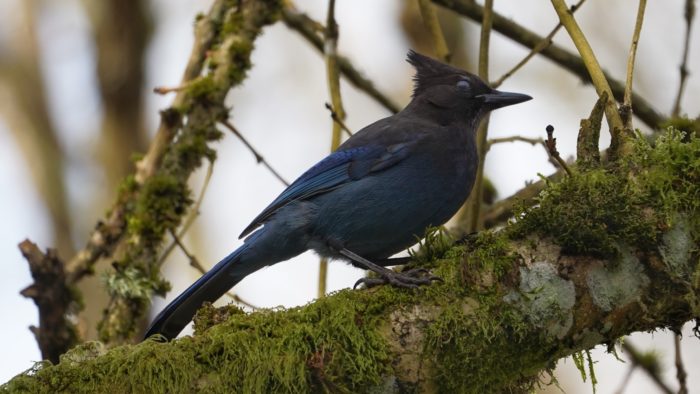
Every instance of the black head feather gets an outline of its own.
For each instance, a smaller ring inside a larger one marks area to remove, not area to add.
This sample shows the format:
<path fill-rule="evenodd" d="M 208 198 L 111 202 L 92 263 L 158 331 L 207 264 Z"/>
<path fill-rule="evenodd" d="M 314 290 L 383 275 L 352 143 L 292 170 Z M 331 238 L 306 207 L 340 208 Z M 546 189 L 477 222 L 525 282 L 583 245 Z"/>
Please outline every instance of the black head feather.
<path fill-rule="evenodd" d="M 469 80 L 478 79 L 477 77 L 463 70 L 453 67 L 434 59 L 411 50 L 409 50 L 407 57 L 407 61 L 416 69 L 416 73 L 414 77 L 414 87 L 413 98 L 428 88 L 428 87 L 445 84 L 454 84 L 460 79 L 465 78 Z"/>

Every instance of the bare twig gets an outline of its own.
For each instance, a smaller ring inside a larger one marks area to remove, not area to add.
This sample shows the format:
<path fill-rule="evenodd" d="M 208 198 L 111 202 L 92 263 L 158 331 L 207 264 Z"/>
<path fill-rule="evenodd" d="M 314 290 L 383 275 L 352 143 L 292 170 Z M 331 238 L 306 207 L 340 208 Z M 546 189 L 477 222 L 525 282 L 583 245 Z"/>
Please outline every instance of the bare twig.
<path fill-rule="evenodd" d="M 497 13 L 493 14 L 493 29 L 516 42 L 529 48 L 535 48 L 544 38 Z M 583 62 L 579 56 L 553 43 L 539 53 L 587 82 L 590 79 Z M 662 115 L 647 101 L 637 94 L 633 93 L 633 112 L 639 119 L 650 127 L 656 129 L 666 122 L 666 117 Z M 475 21 L 480 23 L 483 18 L 484 9 L 478 2 L 467 0 L 431 0 L 435 3 L 441 5 Z M 616 99 L 621 101 L 623 97 L 624 84 L 605 73 L 607 79 Z"/>
<path fill-rule="evenodd" d="M 489 150 L 492 145 L 501 143 L 516 142 L 516 141 L 528 143 L 534 145 L 540 144 L 546 148 L 545 141 L 541 138 L 532 138 L 515 135 L 517 136 L 504 137 L 489 139 L 487 142 L 487 150 Z"/>
<path fill-rule="evenodd" d="M 340 71 L 347 79 L 354 86 L 367 94 L 392 113 L 396 113 L 400 111 L 400 107 L 396 104 L 386 95 L 378 90 L 372 81 L 364 77 L 353 65 L 348 59 L 342 56 L 337 56 L 337 60 Z M 309 17 L 305 14 L 299 12 L 291 7 L 284 7 L 282 14 L 283 21 L 289 28 L 296 31 L 300 34 L 316 48 L 319 52 L 324 53 L 324 40 L 318 34 L 320 24 Z"/>
<path fill-rule="evenodd" d="M 695 13 L 695 7 L 694 0 L 686 0 L 685 7 L 685 11 L 686 31 L 682 61 L 680 67 L 680 79 L 679 86 L 672 112 L 672 117 L 677 117 L 680 115 L 681 107 L 681 100 L 683 95 L 688 74 L 687 63 L 688 59 L 690 36 L 691 38 L 691 28 Z"/>
<path fill-rule="evenodd" d="M 616 394 L 623 394 L 628 384 L 633 373 L 636 369 L 636 365 L 632 364 L 634 365 L 630 365 L 620 385 L 620 387 L 616 392 Z"/>
<path fill-rule="evenodd" d="M 173 238 L 174 242 L 188 259 L 191 266 L 197 270 L 200 274 L 204 275 L 207 271 L 204 267 L 194 255 L 189 252 L 178 236 L 175 232 L 171 230 L 170 233 Z M 229 291 L 225 293 L 227 296 L 236 302 L 248 307 L 254 310 L 259 308 L 258 307 L 244 300 L 236 294 Z"/>
<path fill-rule="evenodd" d="M 549 124 L 546 128 L 547 136 L 547 140 L 545 141 L 545 145 L 551 157 L 555 159 L 557 163 L 562 167 L 569 176 L 572 176 L 572 173 L 568 167 L 566 163 L 561 157 L 556 147 L 556 138 L 553 138 L 554 127 Z"/>
<path fill-rule="evenodd" d="M 434 7 L 429 0 L 417 0 L 424 24 L 430 35 L 433 41 L 436 55 L 439 59 L 449 63 L 451 59 L 451 54 L 442 31 L 439 20 L 435 11 Z"/>
<path fill-rule="evenodd" d="M 632 111 L 632 91 L 634 67 L 635 59 L 646 5 L 646 0 L 640 0 L 637 14 L 636 21 L 627 64 L 626 84 L 624 92 L 623 105 L 624 122 L 626 127 L 630 130 L 632 130 L 632 117 L 630 112 Z"/>
<path fill-rule="evenodd" d="M 325 103 L 325 107 L 329 112 L 333 121 L 338 124 L 345 133 L 350 137 L 354 134 L 353 133 L 347 126 L 334 110 L 330 103 Z"/>
<path fill-rule="evenodd" d="M 243 143 L 255 157 L 257 163 L 262 164 L 281 182 L 286 186 L 289 186 L 289 182 L 284 179 L 269 163 L 245 138 L 228 120 L 224 120 L 220 122 L 220 123 L 230 130 L 234 135 L 240 139 Z"/>
<path fill-rule="evenodd" d="M 487 114 L 481 122 L 477 131 L 477 144 L 478 158 L 479 162 L 474 186 L 468 202 L 467 217 L 467 233 L 475 232 L 480 227 L 481 213 L 481 205 L 483 189 L 483 178 L 485 158 L 488 147 L 487 140 L 489 117 Z M 479 76 L 483 81 L 488 81 L 489 46 L 493 15 L 493 0 L 485 0 L 484 10 L 480 40 L 478 67 Z"/>
<path fill-rule="evenodd" d="M 673 394 L 674 392 L 663 380 L 660 371 L 660 367 L 658 363 L 658 356 L 654 355 L 644 354 L 631 344 L 629 340 L 625 340 L 622 344 L 623 349 L 629 357 L 631 362 L 636 366 L 642 368 L 657 386 L 666 394 Z"/>
<path fill-rule="evenodd" d="M 679 383 L 679 387 L 678 394 L 688 394 L 687 379 L 687 373 L 684 366 L 681 354 L 681 343 L 680 345 L 681 336 L 679 333 L 675 333 L 674 336 L 675 360 L 675 364 L 677 372 L 676 375 Z"/>
<path fill-rule="evenodd" d="M 159 86 L 153 88 L 153 92 L 160 95 L 164 95 L 175 92 L 179 92 L 187 88 L 189 86 L 186 84 L 182 85 L 173 87 Z"/>
<path fill-rule="evenodd" d="M 178 233 L 178 237 L 183 237 L 187 232 L 194 221 L 199 215 L 204 196 L 208 188 L 213 172 L 213 162 L 209 161 L 204 181 L 198 197 L 195 203 L 190 210 L 189 214 L 183 223 Z M 160 267 L 172 251 L 177 244 L 174 238 L 173 241 L 166 247 L 158 260 L 156 266 Z"/>
<path fill-rule="evenodd" d="M 530 59 L 545 49 L 552 45 L 552 39 L 560 29 L 562 25 L 560 21 L 547 36 L 533 47 L 532 47 L 530 52 L 524 58 L 497 80 L 491 83 L 492 88 L 498 88 L 505 80 L 511 76 L 527 63 Z M 577 4 L 571 6 L 571 12 L 575 13 L 586 0 L 580 0 Z"/>
<path fill-rule="evenodd" d="M 180 249 L 185 255 L 188 258 L 190 266 L 196 269 L 202 273 L 206 273 L 206 269 L 202 266 L 198 259 L 194 255 L 190 253 L 174 230 L 171 229 L 169 232 L 172 237 L 174 242 Z"/>

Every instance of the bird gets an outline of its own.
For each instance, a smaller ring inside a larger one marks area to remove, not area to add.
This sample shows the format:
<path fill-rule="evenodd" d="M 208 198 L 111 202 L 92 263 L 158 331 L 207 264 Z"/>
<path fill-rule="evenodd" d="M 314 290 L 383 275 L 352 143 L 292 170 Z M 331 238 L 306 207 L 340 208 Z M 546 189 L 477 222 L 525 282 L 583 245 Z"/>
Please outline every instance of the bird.
<path fill-rule="evenodd" d="M 492 110 L 530 100 L 528 95 L 495 90 L 477 76 L 409 49 L 406 60 L 415 68 L 414 87 L 410 102 L 400 112 L 372 123 L 354 134 L 329 155 L 313 166 L 291 184 L 244 229 L 239 238 L 245 237 L 244 244 L 224 258 L 179 295 L 155 317 L 144 338 L 159 334 L 169 340 L 175 338 L 190 321 L 204 302 L 213 302 L 250 274 L 264 267 L 290 259 L 310 249 L 325 257 L 340 259 L 376 273 L 377 278 L 362 278 L 355 284 L 376 285 L 381 283 L 411 288 L 432 283 L 436 278 L 420 268 L 398 273 L 386 267 L 405 263 L 408 258 L 389 258 L 416 243 L 429 227 L 442 225 L 454 215 L 467 199 L 475 181 L 478 164 L 476 132 L 480 119 Z"/>

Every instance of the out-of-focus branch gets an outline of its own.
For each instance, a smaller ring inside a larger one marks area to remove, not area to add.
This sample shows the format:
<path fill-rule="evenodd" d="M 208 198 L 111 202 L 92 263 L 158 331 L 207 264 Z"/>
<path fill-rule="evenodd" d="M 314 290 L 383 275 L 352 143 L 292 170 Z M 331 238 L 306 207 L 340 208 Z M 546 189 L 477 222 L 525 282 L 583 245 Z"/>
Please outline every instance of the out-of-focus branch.
<path fill-rule="evenodd" d="M 69 283 L 74 283 L 83 276 L 92 272 L 92 268 L 99 258 L 111 254 L 115 249 L 125 230 L 126 199 L 119 198 L 106 218 L 98 222 L 95 228 L 89 237 L 86 246 L 75 255 L 68 263 L 66 272 Z M 216 33 L 216 26 L 213 21 L 220 20 L 225 9 L 221 1 L 216 1 L 208 16 L 199 20 L 196 25 L 194 45 L 186 68 L 182 78 L 182 86 L 200 75 L 208 51 Z M 137 166 L 138 170 L 134 178 L 140 185 L 152 175 L 175 134 L 179 118 L 173 111 L 165 111 L 156 135 L 143 159 L 138 162 Z M 184 90 L 177 93 L 173 101 L 173 107 L 181 107 L 188 93 Z"/>
<path fill-rule="evenodd" d="M 658 361 L 658 355 L 654 354 L 646 354 L 640 351 L 627 340 L 622 343 L 622 348 L 629 357 L 633 365 L 640 368 L 646 372 L 647 374 L 658 387 L 661 390 L 666 394 L 673 394 L 674 392 L 664 381 L 661 375 L 661 368 Z"/>
<path fill-rule="evenodd" d="M 679 68 L 680 72 L 680 76 L 679 87 L 673 107 L 672 114 L 673 117 L 677 117 L 680 115 L 681 107 L 681 100 L 683 95 L 688 74 L 687 64 L 692 23 L 695 15 L 695 5 L 694 0 L 686 0 L 685 5 L 685 13 L 684 13 L 686 24 L 686 33 L 684 43 L 684 49 L 681 64 Z"/>
<path fill-rule="evenodd" d="M 347 79 L 354 86 L 367 94 L 392 113 L 399 113 L 400 107 L 375 87 L 373 82 L 365 77 L 354 67 L 350 60 L 342 56 L 337 56 L 337 61 L 340 71 Z M 282 13 L 282 17 L 286 26 L 303 36 L 315 48 L 321 53 L 324 53 L 324 40 L 318 33 L 319 29 L 323 30 L 323 26 L 303 13 L 299 12 L 291 7 L 284 7 Z"/>
<path fill-rule="evenodd" d="M 535 48 L 544 38 L 497 13 L 493 15 L 493 29 L 520 44 L 529 48 Z M 553 43 L 539 53 L 585 81 L 591 81 L 581 57 Z M 659 128 L 667 119 L 656 110 L 644 98 L 633 92 L 632 100 L 634 114 L 643 122 L 652 128 Z M 480 23 L 483 18 L 484 8 L 476 2 L 467 0 L 433 0 L 433 2 Z M 619 101 L 623 100 L 624 90 L 624 84 L 613 78 L 608 73 L 604 73 L 615 98 Z"/>
<path fill-rule="evenodd" d="M 430 35 L 435 49 L 436 56 L 443 61 L 449 63 L 451 59 L 451 54 L 442 31 L 439 20 L 435 11 L 434 7 L 429 0 L 418 0 L 419 7 L 423 20 L 424 24 Z"/>
<path fill-rule="evenodd" d="M 75 293 L 66 285 L 64 267 L 63 263 L 58 257 L 55 250 L 49 248 L 45 254 L 31 241 L 26 240 L 19 244 L 19 248 L 29 264 L 34 283 L 22 290 L 21 295 L 33 299 L 39 311 L 39 327 L 29 327 L 35 336 L 44 359 L 48 359 L 56 365 L 59 361 L 59 356 L 75 345 L 77 341 L 77 335 L 74 324 L 68 320 L 68 316 L 76 306 Z"/>
<path fill-rule="evenodd" d="M 143 108 L 144 56 L 152 28 L 152 22 L 147 0 L 109 0 L 99 2 L 83 1 L 90 17 L 97 50 L 97 73 L 103 110 L 102 131 L 98 156 L 107 178 L 106 196 L 111 196 L 121 180 L 132 171 L 131 157 L 136 152 L 141 152 L 147 148 L 143 118 Z"/>
<path fill-rule="evenodd" d="M 39 2 L 27 0 L 18 3 L 17 28 L 13 30 L 16 34 L 6 47 L 0 48 L 0 109 L 24 156 L 38 194 L 46 206 L 51 220 L 51 232 L 59 255 L 68 256 L 74 254 L 74 245 L 71 237 L 73 226 L 68 200 L 64 175 L 66 156 L 59 143 L 55 127 L 49 115 L 46 93 L 42 73 L 39 67 L 42 62 L 36 35 Z"/>
<path fill-rule="evenodd" d="M 678 394 L 688 394 L 687 379 L 687 373 L 683 363 L 681 352 L 681 333 L 674 333 L 673 337 L 675 354 L 675 358 L 676 374 L 679 386 Z"/>
<path fill-rule="evenodd" d="M 491 83 L 492 88 L 498 88 L 505 80 L 511 76 L 526 64 L 529 60 L 542 51 L 552 45 L 552 39 L 560 29 L 562 25 L 560 21 L 545 38 L 532 48 L 530 52 L 519 62 L 496 81 Z M 579 0 L 579 2 L 570 7 L 572 14 L 578 10 L 585 1 L 586 0 Z"/>

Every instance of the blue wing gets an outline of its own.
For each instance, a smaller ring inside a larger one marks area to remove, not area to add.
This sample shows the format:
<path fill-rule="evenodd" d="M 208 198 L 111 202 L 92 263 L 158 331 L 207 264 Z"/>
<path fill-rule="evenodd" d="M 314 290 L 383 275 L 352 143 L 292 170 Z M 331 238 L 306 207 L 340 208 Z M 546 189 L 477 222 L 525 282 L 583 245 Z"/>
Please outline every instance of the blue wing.
<path fill-rule="evenodd" d="M 416 142 L 409 142 L 391 145 L 387 147 L 379 146 L 363 146 L 337 151 L 328 156 L 308 170 L 296 180 L 284 191 L 247 226 L 238 238 L 244 237 L 261 225 L 277 210 L 293 201 L 303 200 L 333 189 L 345 183 L 359 179 L 372 172 L 380 171 L 392 166 L 407 156 L 409 151 L 408 147 Z"/>

